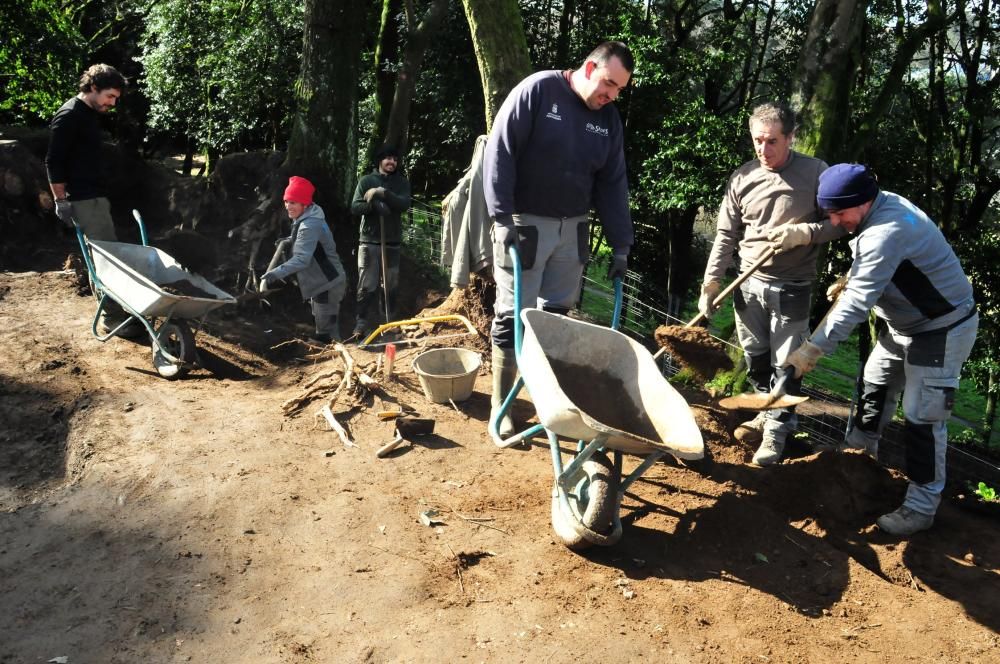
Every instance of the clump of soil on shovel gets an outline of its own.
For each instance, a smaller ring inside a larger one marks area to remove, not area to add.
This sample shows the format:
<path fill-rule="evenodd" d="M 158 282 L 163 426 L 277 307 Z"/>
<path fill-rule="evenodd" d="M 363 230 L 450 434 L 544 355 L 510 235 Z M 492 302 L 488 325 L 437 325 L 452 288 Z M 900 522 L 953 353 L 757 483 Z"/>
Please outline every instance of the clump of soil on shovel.
<path fill-rule="evenodd" d="M 712 379 L 718 371 L 732 369 L 733 365 L 727 354 L 723 344 L 711 336 L 707 329 L 702 327 L 689 327 L 678 325 L 662 325 L 655 330 L 654 337 L 659 345 L 666 348 L 668 353 L 682 366 L 690 369 L 700 381 L 704 382 Z"/>
<path fill-rule="evenodd" d="M 218 299 L 217 295 L 204 291 L 191 282 L 185 279 L 180 280 L 160 285 L 160 289 L 167 293 L 174 295 L 184 296 L 208 299 Z"/>

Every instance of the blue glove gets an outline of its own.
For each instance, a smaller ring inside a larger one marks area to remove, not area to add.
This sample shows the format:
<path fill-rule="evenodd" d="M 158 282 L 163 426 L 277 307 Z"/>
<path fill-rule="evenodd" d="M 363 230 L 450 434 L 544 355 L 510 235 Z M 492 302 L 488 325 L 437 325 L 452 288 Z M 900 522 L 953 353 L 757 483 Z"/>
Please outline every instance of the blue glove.
<path fill-rule="evenodd" d="M 607 274 L 607 278 L 613 281 L 616 277 L 624 280 L 628 266 L 628 253 L 614 253 L 610 262 Z"/>

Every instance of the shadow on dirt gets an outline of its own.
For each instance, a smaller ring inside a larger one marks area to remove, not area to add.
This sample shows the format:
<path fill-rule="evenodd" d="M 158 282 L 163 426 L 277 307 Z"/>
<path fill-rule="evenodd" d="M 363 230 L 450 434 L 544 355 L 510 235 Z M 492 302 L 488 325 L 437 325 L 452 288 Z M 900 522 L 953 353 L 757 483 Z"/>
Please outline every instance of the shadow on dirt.
<path fill-rule="evenodd" d="M 68 655 L 70 661 L 124 661 L 136 659 L 130 648 L 176 653 L 182 642 L 178 637 L 191 638 L 190 602 L 200 602 L 200 585 L 221 584 L 224 563 L 204 556 L 197 544 L 185 536 L 120 520 L 114 498 L 102 505 L 91 500 L 88 509 L 54 510 L 31 505 L 5 518 L 2 531 L 6 550 L 0 561 L 0 633 L 5 634 L 2 662 L 44 661 L 54 654 Z M 183 514 L 151 519 L 149 523 L 164 524 L 185 522 Z M 119 505 L 131 498 L 126 490 L 116 499 Z M 200 582 L 197 586 L 186 580 L 192 577 Z"/>
<path fill-rule="evenodd" d="M 66 471 L 66 444 L 69 420 L 75 410 L 88 407 L 90 397 L 83 396 L 70 403 L 65 403 L 62 395 L 24 384 L 7 376 L 0 375 L 0 465 L 0 487 L 20 492 L 29 491 L 49 481 L 63 478 Z M 51 359 L 42 364 L 38 371 L 56 371 L 68 366 L 62 359 Z"/>
<path fill-rule="evenodd" d="M 818 617 L 841 600 L 850 580 L 851 559 L 887 583 L 921 590 L 922 585 L 961 604 L 972 619 L 996 631 L 1000 623 L 994 600 L 1000 592 L 1000 579 L 995 572 L 1000 554 L 1000 535 L 987 522 L 947 504 L 943 505 L 933 530 L 915 535 L 908 542 L 873 529 L 874 519 L 901 503 L 907 482 L 864 455 L 826 452 L 768 468 L 726 463 L 713 464 L 710 480 L 726 487 L 722 494 L 678 489 L 667 480 L 639 479 L 640 484 L 656 487 L 659 494 L 670 494 L 674 505 L 679 493 L 693 508 L 680 511 L 628 492 L 621 512 L 626 537 L 613 549 L 592 548 L 583 554 L 595 563 L 617 568 L 632 578 L 656 577 L 699 581 L 713 579 L 749 586 L 780 599 L 804 615 Z M 640 524 L 669 524 L 662 529 Z"/>

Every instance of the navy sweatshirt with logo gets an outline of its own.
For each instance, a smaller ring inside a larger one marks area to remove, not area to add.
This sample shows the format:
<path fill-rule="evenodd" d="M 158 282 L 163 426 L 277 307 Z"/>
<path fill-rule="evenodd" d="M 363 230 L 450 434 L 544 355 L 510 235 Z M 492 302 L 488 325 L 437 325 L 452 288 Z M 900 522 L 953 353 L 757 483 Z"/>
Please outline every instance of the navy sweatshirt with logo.
<path fill-rule="evenodd" d="M 513 89 L 499 110 L 487 143 L 484 159 L 484 191 L 490 215 L 495 218 L 524 213 L 557 218 L 582 216 L 595 209 L 604 229 L 609 244 L 615 249 L 627 249 L 633 244 L 633 228 L 628 205 L 628 188 L 623 149 L 623 129 L 617 109 L 611 103 L 596 111 L 588 108 L 572 89 L 562 71 L 543 71 L 527 77 Z"/>

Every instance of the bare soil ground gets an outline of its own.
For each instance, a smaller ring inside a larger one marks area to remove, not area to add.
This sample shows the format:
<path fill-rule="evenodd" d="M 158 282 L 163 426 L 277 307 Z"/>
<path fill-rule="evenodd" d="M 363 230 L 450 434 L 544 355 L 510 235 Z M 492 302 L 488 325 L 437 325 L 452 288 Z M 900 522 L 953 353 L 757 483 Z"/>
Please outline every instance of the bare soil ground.
<path fill-rule="evenodd" d="M 345 447 L 314 419 L 315 405 L 288 419 L 279 408 L 317 368 L 288 348 L 269 353 L 275 334 L 244 314 L 221 316 L 197 337 L 204 367 L 173 383 L 153 373 L 148 345 L 118 339 L 101 345 L 89 334 L 94 300 L 77 295 L 71 273 L 0 272 L 0 662 L 154 662 L 637 661 L 728 662 L 983 662 L 1000 660 L 1000 535 L 995 522 L 945 503 L 932 530 L 901 542 L 871 528 L 874 517 L 899 505 L 906 480 L 860 455 L 804 454 L 766 470 L 748 465 L 752 451 L 730 438 L 738 418 L 717 409 L 703 395 L 688 395 L 712 457 L 701 464 L 658 463 L 630 488 L 622 508 L 625 537 L 616 547 L 573 553 L 556 541 L 549 523 L 551 471 L 548 448 L 498 451 L 486 436 L 489 378 L 484 369 L 472 398 L 455 409 L 426 403 L 404 357 L 393 397 L 436 421 L 435 435 L 378 460 L 374 449 L 392 438 L 392 423 L 377 421 L 371 409 L 354 410 L 347 423 L 358 448 Z M 417 516 L 433 507 L 444 524 L 426 527 Z M 514 415 L 523 422 L 533 411 L 526 397 L 517 403 Z"/>

